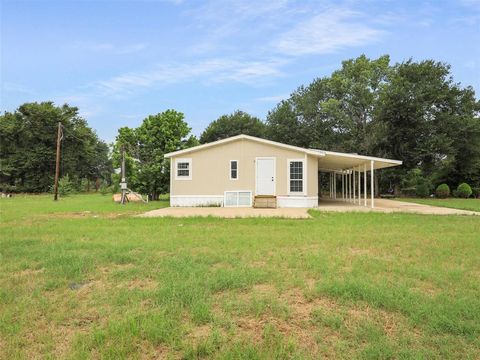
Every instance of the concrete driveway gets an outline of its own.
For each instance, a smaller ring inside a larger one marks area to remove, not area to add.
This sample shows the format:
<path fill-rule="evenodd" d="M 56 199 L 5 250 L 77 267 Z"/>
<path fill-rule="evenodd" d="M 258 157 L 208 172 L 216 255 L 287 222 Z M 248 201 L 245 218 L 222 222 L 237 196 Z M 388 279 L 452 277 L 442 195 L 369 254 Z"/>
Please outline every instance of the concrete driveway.
<path fill-rule="evenodd" d="M 311 217 L 308 213 L 309 208 L 287 208 L 267 209 L 245 208 L 203 207 L 170 207 L 150 211 L 137 216 L 142 217 L 206 217 L 211 216 L 215 217 L 228 218 L 270 217 L 297 219 L 306 219 Z M 321 199 L 317 210 L 323 212 L 372 212 L 395 213 L 401 212 L 406 213 L 441 215 L 480 215 L 479 212 L 432 206 L 394 200 L 380 199 L 375 199 L 375 208 L 371 209 L 369 200 L 366 207 L 341 201 L 335 201 L 328 199 Z"/>
<path fill-rule="evenodd" d="M 321 211 L 344 212 L 354 211 L 365 212 L 378 212 L 389 213 L 398 212 L 422 214 L 443 215 L 480 215 L 480 212 L 433 206 L 421 204 L 399 201 L 400 200 L 375 199 L 375 207 L 373 210 L 370 206 L 370 200 L 367 200 L 367 207 L 352 203 L 327 199 L 320 199 L 318 210 Z"/>

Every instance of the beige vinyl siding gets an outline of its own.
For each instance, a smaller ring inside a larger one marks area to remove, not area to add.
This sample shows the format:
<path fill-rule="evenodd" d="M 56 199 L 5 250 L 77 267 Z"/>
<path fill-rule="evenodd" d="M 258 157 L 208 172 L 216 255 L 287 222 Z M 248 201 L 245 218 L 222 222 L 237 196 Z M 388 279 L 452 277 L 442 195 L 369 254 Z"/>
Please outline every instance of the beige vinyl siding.
<path fill-rule="evenodd" d="M 255 158 L 260 157 L 276 157 L 276 196 L 288 196 L 288 159 L 305 159 L 306 176 L 306 190 L 305 196 L 317 196 L 318 191 L 317 178 L 318 161 L 315 157 L 310 155 L 306 156 L 304 152 L 286 149 L 274 145 L 264 144 L 246 139 L 239 140 L 203 149 L 186 154 L 171 157 L 172 170 L 176 173 L 176 159 L 187 158 L 191 159 L 192 175 L 192 180 L 175 180 L 175 173 L 171 176 L 172 180 L 171 187 L 171 195 L 175 196 L 182 195 L 223 195 L 225 191 L 240 190 L 250 190 L 255 195 Z M 238 160 L 238 179 L 230 180 L 230 160 Z"/>

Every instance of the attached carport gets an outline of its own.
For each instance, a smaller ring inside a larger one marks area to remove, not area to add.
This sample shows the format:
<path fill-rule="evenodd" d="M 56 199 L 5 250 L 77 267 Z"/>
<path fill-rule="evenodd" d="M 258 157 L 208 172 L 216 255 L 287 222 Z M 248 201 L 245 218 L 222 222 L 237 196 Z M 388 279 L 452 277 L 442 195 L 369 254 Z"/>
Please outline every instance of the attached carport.
<path fill-rule="evenodd" d="M 370 206 L 374 209 L 375 203 L 374 199 L 375 189 L 375 183 L 374 178 L 376 170 L 402 165 L 402 161 L 347 153 L 343 153 L 310 149 L 319 152 L 318 165 L 319 172 L 324 172 L 329 174 L 329 198 L 334 200 L 348 202 L 367 207 L 367 197 L 371 197 Z M 370 177 L 370 186 L 368 186 L 368 181 Z"/>

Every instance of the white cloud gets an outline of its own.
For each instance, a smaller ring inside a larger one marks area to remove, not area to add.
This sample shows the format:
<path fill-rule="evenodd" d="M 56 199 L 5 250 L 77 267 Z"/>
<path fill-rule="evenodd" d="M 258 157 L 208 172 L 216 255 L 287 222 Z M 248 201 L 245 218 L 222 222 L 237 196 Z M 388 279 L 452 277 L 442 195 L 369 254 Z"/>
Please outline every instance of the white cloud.
<path fill-rule="evenodd" d="M 34 91 L 30 88 L 24 85 L 16 83 L 8 82 L 2 82 L 1 86 L 3 91 L 10 93 L 19 93 L 33 95 Z"/>
<path fill-rule="evenodd" d="M 275 77 L 282 75 L 279 67 L 284 63 L 276 60 L 258 61 L 244 61 L 224 59 L 212 59 L 201 62 L 188 64 L 172 64 L 168 66 L 159 66 L 150 70 L 126 73 L 106 80 L 98 81 L 90 85 L 96 95 L 105 96 L 126 95 L 134 92 L 142 88 L 146 88 L 182 82 L 195 81 L 203 81 L 209 83 L 216 83 L 228 81 L 233 81 L 241 83 L 252 84 L 265 79 Z"/>
<path fill-rule="evenodd" d="M 297 56 L 302 55 L 332 53 L 347 47 L 364 45 L 373 42 L 378 41 L 384 31 L 375 28 L 367 23 L 362 13 L 346 9 L 330 9 L 303 22 L 280 36 L 280 37 L 273 45 L 277 50 L 284 54 Z"/>
<path fill-rule="evenodd" d="M 93 52 L 97 52 L 110 53 L 118 55 L 123 55 L 127 54 L 136 53 L 143 50 L 148 46 L 144 43 L 139 43 L 120 45 L 116 45 L 111 43 L 105 42 L 91 42 L 75 41 L 68 46 L 76 50 Z"/>
<path fill-rule="evenodd" d="M 287 99 L 291 96 L 287 94 L 282 94 L 284 95 L 279 95 L 260 97 L 255 99 L 256 101 L 261 102 L 267 102 L 278 103 L 283 100 Z"/>

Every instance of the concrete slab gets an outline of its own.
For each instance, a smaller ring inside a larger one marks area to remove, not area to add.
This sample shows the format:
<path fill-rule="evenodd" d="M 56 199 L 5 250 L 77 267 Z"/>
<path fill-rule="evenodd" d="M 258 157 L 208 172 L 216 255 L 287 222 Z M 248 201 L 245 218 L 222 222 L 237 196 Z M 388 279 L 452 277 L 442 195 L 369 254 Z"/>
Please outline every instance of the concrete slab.
<path fill-rule="evenodd" d="M 311 218 L 307 208 L 278 208 L 274 209 L 270 208 L 266 209 L 250 208 L 216 207 L 170 207 L 150 211 L 146 213 L 139 215 L 139 217 L 206 217 L 211 216 L 225 218 L 246 218 L 257 217 L 303 219 Z"/>
<path fill-rule="evenodd" d="M 308 213 L 309 208 L 279 208 L 273 209 L 214 207 L 170 207 L 150 211 L 137 217 L 206 217 L 211 216 L 225 218 L 245 218 L 258 217 L 303 219 L 312 218 Z M 480 212 L 471 211 L 432 206 L 395 200 L 379 199 L 375 199 L 375 208 L 371 209 L 369 199 L 367 202 L 367 207 L 346 202 L 328 199 L 320 199 L 319 203 L 319 207 L 314 209 L 322 212 L 372 212 L 393 213 L 397 212 L 422 214 L 445 215 L 480 215 Z"/>
<path fill-rule="evenodd" d="M 480 215 L 480 212 L 433 206 L 408 202 L 404 202 L 399 200 L 379 199 L 375 199 L 375 209 L 370 208 L 371 202 L 367 199 L 367 206 L 360 205 L 337 200 L 325 199 L 320 199 L 318 210 L 321 211 L 344 212 L 358 211 L 359 212 L 379 212 L 388 213 L 399 212 L 423 214 L 444 215 Z"/>

